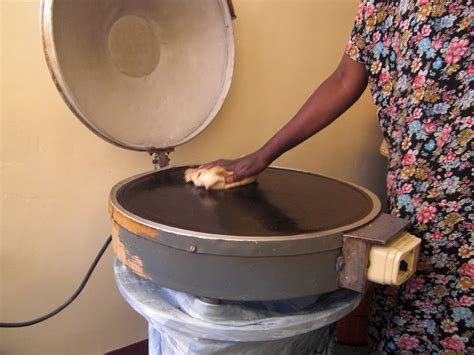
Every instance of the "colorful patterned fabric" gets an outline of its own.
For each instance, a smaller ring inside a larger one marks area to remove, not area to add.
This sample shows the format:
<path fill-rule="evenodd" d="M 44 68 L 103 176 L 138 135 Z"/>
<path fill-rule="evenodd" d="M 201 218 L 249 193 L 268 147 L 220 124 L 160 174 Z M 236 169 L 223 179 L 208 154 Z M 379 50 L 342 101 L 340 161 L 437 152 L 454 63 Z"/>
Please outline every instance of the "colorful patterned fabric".
<path fill-rule="evenodd" d="M 391 214 L 411 220 L 411 232 L 423 239 L 419 269 L 414 277 L 396 290 L 377 286 L 371 312 L 370 333 L 373 351 L 389 353 L 474 353 L 473 340 L 473 324 L 474 250 L 472 232 L 471 167 L 473 87 L 474 72 L 472 35 L 473 7 L 470 0 L 365 0 L 359 5 L 353 33 L 345 51 L 350 58 L 365 65 L 369 75 L 369 86 L 378 110 L 379 121 L 389 148 L 389 156 L 387 180 L 389 206 Z"/>

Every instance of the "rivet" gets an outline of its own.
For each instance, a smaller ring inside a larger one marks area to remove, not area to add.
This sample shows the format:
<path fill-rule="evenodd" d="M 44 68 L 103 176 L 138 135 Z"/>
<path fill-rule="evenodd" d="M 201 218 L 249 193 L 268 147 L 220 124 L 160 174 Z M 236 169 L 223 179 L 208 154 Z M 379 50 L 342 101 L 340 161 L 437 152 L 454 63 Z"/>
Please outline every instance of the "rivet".
<path fill-rule="evenodd" d="M 197 248 L 195 245 L 190 245 L 189 247 L 189 251 L 192 252 L 196 252 Z"/>

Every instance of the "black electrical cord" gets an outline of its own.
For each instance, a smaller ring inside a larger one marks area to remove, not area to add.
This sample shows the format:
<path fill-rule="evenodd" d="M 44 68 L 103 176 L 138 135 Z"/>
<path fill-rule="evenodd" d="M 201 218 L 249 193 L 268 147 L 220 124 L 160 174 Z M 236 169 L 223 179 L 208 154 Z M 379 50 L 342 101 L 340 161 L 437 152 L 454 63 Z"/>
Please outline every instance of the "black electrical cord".
<path fill-rule="evenodd" d="M 109 236 L 97 255 L 94 260 L 77 290 L 74 293 L 67 301 L 57 308 L 51 312 L 43 316 L 30 321 L 23 322 L 9 323 L 4 323 L 0 322 L 0 328 L 12 328 L 25 327 L 33 325 L 39 323 L 52 317 L 63 310 L 73 302 L 82 291 L 89 279 L 102 256 L 108 247 L 112 240 L 112 236 Z"/>

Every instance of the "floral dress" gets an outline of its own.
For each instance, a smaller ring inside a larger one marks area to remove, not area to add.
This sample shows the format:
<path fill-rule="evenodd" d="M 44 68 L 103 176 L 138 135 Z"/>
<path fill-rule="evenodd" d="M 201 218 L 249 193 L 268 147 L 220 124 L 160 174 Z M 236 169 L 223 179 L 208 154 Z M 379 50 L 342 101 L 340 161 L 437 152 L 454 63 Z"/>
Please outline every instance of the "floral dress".
<path fill-rule="evenodd" d="M 371 324 L 369 331 L 372 349 L 378 353 L 467 353 L 474 354 L 473 339 L 473 322 L 474 251 L 472 232 L 471 165 L 473 86 L 474 72 L 472 34 L 473 6 L 470 0 L 363 0 L 358 9 L 355 25 L 345 52 L 350 58 L 365 65 L 369 76 L 369 84 L 378 112 L 379 121 L 389 149 L 387 184 L 391 214 L 411 220 L 411 232 L 423 239 L 418 271 L 408 282 L 398 288 L 376 287 L 370 316 Z"/>

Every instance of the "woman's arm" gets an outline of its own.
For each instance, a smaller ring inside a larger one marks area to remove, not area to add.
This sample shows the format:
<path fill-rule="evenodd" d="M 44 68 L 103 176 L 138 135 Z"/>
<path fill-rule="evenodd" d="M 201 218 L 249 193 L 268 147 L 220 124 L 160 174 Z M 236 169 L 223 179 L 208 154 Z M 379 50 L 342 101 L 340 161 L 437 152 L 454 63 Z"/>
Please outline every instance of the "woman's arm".
<path fill-rule="evenodd" d="M 249 176 L 258 174 L 281 155 L 321 130 L 332 122 L 350 107 L 361 96 L 367 85 L 367 73 L 364 65 L 356 62 L 344 55 L 335 72 L 319 86 L 293 118 L 256 152 L 235 160 L 219 160 L 204 166 L 209 167 L 218 165 L 234 172 L 228 182 L 237 181 Z"/>

